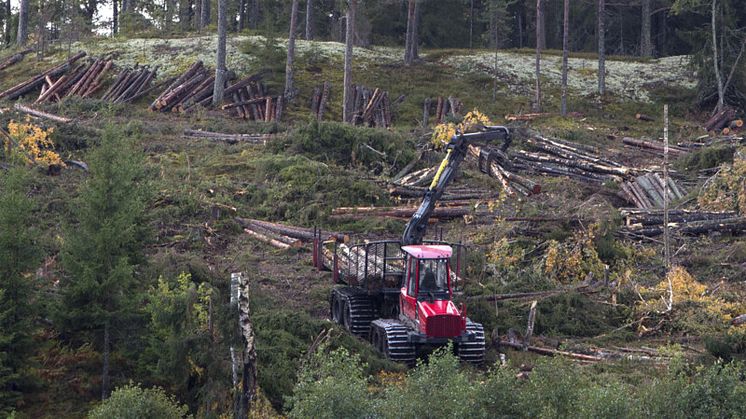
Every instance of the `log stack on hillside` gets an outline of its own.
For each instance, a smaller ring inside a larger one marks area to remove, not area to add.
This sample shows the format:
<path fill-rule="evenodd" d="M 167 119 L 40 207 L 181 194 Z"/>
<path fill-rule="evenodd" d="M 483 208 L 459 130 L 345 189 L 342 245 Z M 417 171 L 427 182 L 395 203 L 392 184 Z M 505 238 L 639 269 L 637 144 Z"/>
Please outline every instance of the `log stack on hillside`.
<path fill-rule="evenodd" d="M 113 103 L 130 103 L 152 91 L 152 83 L 157 76 L 157 68 L 151 70 L 148 66 L 140 67 L 137 65 L 133 68 L 128 68 L 122 69 L 108 90 L 102 96 L 101 100 Z"/>
<path fill-rule="evenodd" d="M 236 117 L 248 120 L 269 122 L 279 120 L 281 116 L 283 104 L 283 99 L 282 95 L 274 96 L 269 95 L 266 88 L 259 80 L 259 75 L 253 75 L 240 81 L 226 89 L 225 99 L 225 103 L 222 107 L 223 110 L 227 110 L 230 114 Z"/>
<path fill-rule="evenodd" d="M 624 182 L 620 185 L 625 198 L 639 208 L 647 209 L 664 207 L 664 195 L 665 183 L 662 177 L 656 173 L 651 173 L 636 177 L 634 180 Z M 670 176 L 668 179 L 669 202 L 682 199 L 686 195 L 686 191 L 676 183 Z"/>
<path fill-rule="evenodd" d="M 330 93 L 331 85 L 329 82 L 325 81 L 322 86 L 317 86 L 314 90 L 311 100 L 311 108 L 313 116 L 319 121 L 322 121 L 327 108 Z"/>
<path fill-rule="evenodd" d="M 427 126 L 431 115 L 435 118 L 435 124 L 440 124 L 444 122 L 447 116 L 458 117 L 461 115 L 463 108 L 463 103 L 457 98 L 450 96 L 446 98 L 438 95 L 435 99 L 427 98 L 423 105 L 423 126 Z"/>
<path fill-rule="evenodd" d="M 152 103 L 149 108 L 151 111 L 162 112 L 181 112 L 198 103 L 207 106 L 211 104 L 211 100 L 214 87 L 214 73 L 204 66 L 201 61 L 197 61 L 192 65 L 163 91 Z"/>
<path fill-rule="evenodd" d="M 64 62 L 45 71 L 27 80 L 0 93 L 0 99 L 14 100 L 31 93 L 40 89 L 46 84 L 55 84 L 54 79 L 62 76 L 70 70 L 76 62 L 87 55 L 82 51 L 74 55 Z"/>
<path fill-rule="evenodd" d="M 354 121 L 355 125 L 360 125 L 370 127 L 374 127 L 387 128 L 391 126 L 392 117 L 391 112 L 391 102 L 387 91 L 376 88 L 372 90 L 364 86 L 353 86 L 353 106 Z"/>
<path fill-rule="evenodd" d="M 71 71 L 61 76 L 56 81 L 50 77 L 46 77 L 45 82 L 42 86 L 40 95 L 34 103 L 42 103 L 58 101 L 65 97 L 77 96 L 80 97 L 90 97 L 102 87 L 106 75 L 113 65 L 113 61 L 110 59 L 99 58 L 80 65 Z"/>

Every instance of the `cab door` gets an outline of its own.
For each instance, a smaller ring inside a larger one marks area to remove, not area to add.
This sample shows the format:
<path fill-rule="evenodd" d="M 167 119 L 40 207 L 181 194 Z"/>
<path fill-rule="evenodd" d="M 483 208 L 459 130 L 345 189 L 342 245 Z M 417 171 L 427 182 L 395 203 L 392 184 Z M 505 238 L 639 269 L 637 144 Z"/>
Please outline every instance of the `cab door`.
<path fill-rule="evenodd" d="M 417 302 L 416 298 L 417 292 L 418 264 L 416 259 L 408 255 L 407 264 L 405 286 L 401 289 L 400 304 L 400 313 L 413 320 L 416 318 Z"/>

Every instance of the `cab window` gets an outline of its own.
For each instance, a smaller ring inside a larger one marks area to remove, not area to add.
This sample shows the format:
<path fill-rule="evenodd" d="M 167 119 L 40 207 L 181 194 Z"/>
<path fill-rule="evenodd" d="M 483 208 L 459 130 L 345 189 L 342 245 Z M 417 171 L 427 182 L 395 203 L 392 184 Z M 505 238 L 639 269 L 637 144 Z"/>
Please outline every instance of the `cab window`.
<path fill-rule="evenodd" d="M 427 260 L 421 260 L 419 268 L 419 292 L 421 293 L 430 291 L 433 292 L 448 292 L 448 265 L 446 259 L 429 259 Z"/>
<path fill-rule="evenodd" d="M 414 297 L 415 295 L 415 287 L 416 281 L 415 274 L 416 276 L 415 269 L 415 264 L 412 258 L 409 257 L 407 267 L 407 295 Z"/>

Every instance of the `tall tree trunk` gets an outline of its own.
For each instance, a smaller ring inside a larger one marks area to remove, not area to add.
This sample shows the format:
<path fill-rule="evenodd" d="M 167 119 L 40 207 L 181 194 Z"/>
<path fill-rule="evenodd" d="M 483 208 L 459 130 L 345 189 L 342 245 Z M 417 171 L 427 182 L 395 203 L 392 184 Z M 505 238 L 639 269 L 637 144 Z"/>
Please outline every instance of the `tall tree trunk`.
<path fill-rule="evenodd" d="M 536 33 L 538 46 L 540 50 L 546 49 L 546 16 L 545 11 L 543 5 L 543 0 L 537 0 L 537 16 L 536 23 L 537 29 Z"/>
<path fill-rule="evenodd" d="M 473 32 L 474 10 L 474 0 L 470 0 L 470 15 L 469 22 L 470 20 L 469 37 L 469 48 L 472 49 L 473 47 Z"/>
<path fill-rule="evenodd" d="M 18 46 L 24 46 L 28 39 L 28 29 L 29 7 L 29 0 L 20 0 L 20 3 L 18 17 L 18 28 L 17 33 L 16 42 Z"/>
<path fill-rule="evenodd" d="M 355 17 L 357 0 L 349 0 L 347 11 L 346 22 L 345 47 L 344 68 L 343 112 L 343 121 L 349 123 L 353 122 L 352 120 L 353 114 L 352 71 L 353 46 L 355 30 Z"/>
<path fill-rule="evenodd" d="M 720 70 L 718 53 L 717 36 L 716 18 L 717 8 L 717 0 L 712 0 L 711 9 L 711 25 L 712 37 L 713 59 L 714 70 L 717 82 L 718 96 L 717 111 L 721 112 L 724 106 L 724 92 L 722 76 Z"/>
<path fill-rule="evenodd" d="M 113 0 L 112 3 L 112 34 L 113 36 L 117 34 L 119 29 L 118 26 L 119 17 L 118 2 L 117 0 Z"/>
<path fill-rule="evenodd" d="M 259 19 L 259 12 L 260 14 L 259 4 L 258 0 L 250 0 L 249 11 L 249 19 L 248 17 L 249 28 L 256 29 L 258 25 Z"/>
<path fill-rule="evenodd" d="M 534 110 L 536 112 L 541 112 L 541 84 L 540 80 L 541 68 L 541 50 L 542 48 L 540 40 L 541 40 L 542 25 L 540 24 L 542 12 L 542 0 L 537 0 L 536 7 L 536 46 L 535 69 L 535 74 L 536 82 L 535 87 Z"/>
<path fill-rule="evenodd" d="M 407 26 L 406 33 L 404 53 L 404 61 L 405 65 L 411 65 L 413 60 L 412 54 L 412 48 L 413 36 L 415 20 L 415 6 L 416 0 L 408 0 Z"/>
<path fill-rule="evenodd" d="M 285 86 L 284 95 L 285 99 L 284 104 L 294 96 L 294 69 L 293 69 L 295 49 L 295 41 L 297 24 L 298 6 L 298 0 L 293 0 L 292 2 L 290 23 L 288 44 L 285 77 Z"/>
<path fill-rule="evenodd" d="M 110 350 L 110 336 L 109 325 L 108 320 L 104 325 L 103 359 L 102 378 L 102 388 L 101 399 L 104 400 L 109 397 L 110 377 L 109 370 L 110 372 L 110 364 L 109 360 Z"/>
<path fill-rule="evenodd" d="M 240 399 L 239 418 L 247 418 L 250 410 L 251 403 L 255 397 L 257 384 L 257 357 L 255 345 L 255 335 L 253 326 L 250 316 L 250 291 L 248 279 L 242 275 L 239 279 L 239 324 L 244 345 L 243 355 L 242 390 Z"/>
<path fill-rule="evenodd" d="M 419 59 L 418 49 L 419 41 L 419 35 L 420 11 L 421 0 L 415 0 L 414 21 L 413 26 L 411 48 L 411 58 L 414 62 Z"/>
<path fill-rule="evenodd" d="M 240 0 L 239 2 L 238 17 L 238 31 L 242 31 L 247 28 L 246 27 L 246 0 Z"/>
<path fill-rule="evenodd" d="M 213 94 L 213 105 L 217 106 L 222 103 L 225 86 L 226 70 L 226 48 L 227 26 L 227 0 L 218 0 L 218 39 L 216 63 L 216 73 Z"/>
<path fill-rule="evenodd" d="M 210 0 L 201 0 L 201 5 L 200 28 L 204 29 L 210 25 L 211 19 Z"/>
<path fill-rule="evenodd" d="M 517 19 L 518 17 L 518 25 L 519 37 L 518 35 L 519 41 L 519 48 L 522 49 L 523 47 L 524 30 L 523 29 L 523 11 L 521 10 L 518 14 Z"/>
<path fill-rule="evenodd" d="M 5 12 L 6 20 L 5 25 L 4 42 L 6 46 L 10 45 L 12 36 L 11 31 L 11 21 L 12 23 L 11 14 L 11 0 L 6 0 L 4 7 L 5 7 Z"/>
<path fill-rule="evenodd" d="M 567 115 L 567 93 L 568 71 L 569 38 L 569 0 L 564 0 L 563 27 L 563 46 L 562 69 L 562 86 L 561 109 L 561 114 L 563 117 Z"/>
<path fill-rule="evenodd" d="M 641 3 L 642 22 L 641 29 L 641 56 L 646 57 L 652 57 L 651 26 L 651 0 L 642 0 Z"/>
<path fill-rule="evenodd" d="M 605 93 L 605 61 L 606 57 L 605 42 L 605 0 L 598 0 L 597 18 L 598 22 L 598 35 L 597 33 L 598 41 L 598 89 L 599 95 L 603 96 Z"/>
<path fill-rule="evenodd" d="M 314 31 L 313 0 L 306 0 L 306 11 L 305 34 L 305 40 L 312 40 L 314 36 Z"/>

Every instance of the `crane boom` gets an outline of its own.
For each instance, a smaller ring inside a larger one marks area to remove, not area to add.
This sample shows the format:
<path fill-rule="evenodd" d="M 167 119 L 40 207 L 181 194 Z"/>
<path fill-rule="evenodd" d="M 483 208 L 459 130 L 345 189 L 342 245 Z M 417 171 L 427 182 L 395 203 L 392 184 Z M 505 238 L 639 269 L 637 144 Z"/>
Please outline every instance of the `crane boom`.
<path fill-rule="evenodd" d="M 504 140 L 500 150 L 505 151 L 510 143 L 510 132 L 506 126 L 485 126 L 482 131 L 465 134 L 458 133 L 452 137 L 446 149 L 446 155 L 440 165 L 430 186 L 424 196 L 423 201 L 406 226 L 402 238 L 402 245 L 421 244 L 427 228 L 428 222 L 436 204 L 455 175 L 460 164 L 466 156 L 469 144 L 477 142 L 490 142 L 496 140 Z"/>

